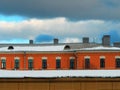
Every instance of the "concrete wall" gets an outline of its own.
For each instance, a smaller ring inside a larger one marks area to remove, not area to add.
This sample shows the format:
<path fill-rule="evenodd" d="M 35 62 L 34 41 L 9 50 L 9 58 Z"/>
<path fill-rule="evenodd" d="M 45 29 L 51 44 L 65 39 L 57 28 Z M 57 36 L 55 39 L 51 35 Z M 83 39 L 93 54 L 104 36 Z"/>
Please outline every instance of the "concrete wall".
<path fill-rule="evenodd" d="M 0 90 L 120 90 L 120 78 L 66 78 L 50 79 L 34 79 L 27 78 L 23 79 L 0 79 Z"/>

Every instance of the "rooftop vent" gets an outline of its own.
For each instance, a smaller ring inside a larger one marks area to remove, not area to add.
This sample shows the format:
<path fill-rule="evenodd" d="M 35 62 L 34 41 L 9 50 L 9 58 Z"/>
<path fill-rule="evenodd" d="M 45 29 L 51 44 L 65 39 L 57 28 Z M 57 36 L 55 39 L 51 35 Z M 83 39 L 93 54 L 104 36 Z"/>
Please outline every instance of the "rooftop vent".
<path fill-rule="evenodd" d="M 102 39 L 102 45 L 105 46 L 110 46 L 110 35 L 104 35 Z"/>
<path fill-rule="evenodd" d="M 29 44 L 33 44 L 33 40 L 29 40 Z"/>
<path fill-rule="evenodd" d="M 89 37 L 83 37 L 83 43 L 89 43 Z"/>
<path fill-rule="evenodd" d="M 56 38 L 54 38 L 54 44 L 58 44 L 59 42 L 60 41 Z"/>
<path fill-rule="evenodd" d="M 15 48 L 13 46 L 9 46 L 8 49 L 9 50 L 13 50 Z"/>
<path fill-rule="evenodd" d="M 113 43 L 114 47 L 120 47 L 120 42 L 115 42 Z"/>

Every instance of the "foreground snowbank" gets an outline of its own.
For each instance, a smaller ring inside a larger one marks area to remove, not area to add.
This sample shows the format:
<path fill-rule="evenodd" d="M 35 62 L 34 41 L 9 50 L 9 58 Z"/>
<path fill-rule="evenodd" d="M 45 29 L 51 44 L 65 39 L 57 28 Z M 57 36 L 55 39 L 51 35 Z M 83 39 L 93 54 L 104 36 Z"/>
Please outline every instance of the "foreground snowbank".
<path fill-rule="evenodd" d="M 49 78 L 64 77 L 120 77 L 120 70 L 35 70 L 27 71 L 11 70 L 0 70 L 0 78 L 22 78 L 26 77 L 39 78 Z"/>

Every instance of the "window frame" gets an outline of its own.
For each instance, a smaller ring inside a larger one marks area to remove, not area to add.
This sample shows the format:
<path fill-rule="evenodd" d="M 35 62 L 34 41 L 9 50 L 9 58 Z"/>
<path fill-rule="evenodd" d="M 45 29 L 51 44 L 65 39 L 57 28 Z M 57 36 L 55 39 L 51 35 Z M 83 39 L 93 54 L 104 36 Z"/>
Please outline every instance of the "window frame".
<path fill-rule="evenodd" d="M 33 63 L 34 65 L 33 61 L 33 60 L 34 59 L 30 58 L 28 60 L 28 69 L 31 70 L 33 69 Z"/>
<path fill-rule="evenodd" d="M 115 62 L 116 66 L 116 68 L 120 68 L 120 58 L 116 58 Z"/>
<path fill-rule="evenodd" d="M 43 58 L 45 59 L 42 59 L 42 69 L 47 69 L 47 59 Z"/>
<path fill-rule="evenodd" d="M 71 58 L 70 61 L 70 69 L 75 69 L 75 59 Z"/>
<path fill-rule="evenodd" d="M 56 69 L 60 69 L 61 67 L 61 60 L 62 59 L 58 58 L 56 60 Z"/>
<path fill-rule="evenodd" d="M 105 58 L 100 58 L 100 68 L 105 68 Z"/>
<path fill-rule="evenodd" d="M 6 59 L 4 58 L 5 59 L 1 58 L 1 69 L 6 69 Z"/>
<path fill-rule="evenodd" d="M 20 67 L 20 61 L 17 57 L 17 60 L 15 57 L 14 63 L 14 67 L 15 69 L 19 69 Z"/>
<path fill-rule="evenodd" d="M 90 69 L 90 58 L 88 57 L 83 60 L 85 60 L 84 65 L 85 63 L 85 69 Z"/>

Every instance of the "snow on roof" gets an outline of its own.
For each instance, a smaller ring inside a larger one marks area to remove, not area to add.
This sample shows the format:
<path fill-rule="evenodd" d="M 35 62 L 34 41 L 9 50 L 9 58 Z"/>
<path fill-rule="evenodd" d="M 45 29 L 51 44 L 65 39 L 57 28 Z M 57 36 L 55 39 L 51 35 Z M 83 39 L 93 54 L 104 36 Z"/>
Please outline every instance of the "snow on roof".
<path fill-rule="evenodd" d="M 0 78 L 22 78 L 26 77 L 37 78 L 50 78 L 65 77 L 120 77 L 120 70 L 36 70 L 26 71 L 10 70 L 0 70 Z"/>
<path fill-rule="evenodd" d="M 13 46 L 13 49 L 8 49 L 8 47 L 2 47 L 0 48 L 0 52 L 5 52 L 18 51 L 63 51 L 65 46 L 66 45 L 55 45 L 57 46 L 54 45 L 52 46 Z"/>
<path fill-rule="evenodd" d="M 53 45 L 51 46 L 13 46 L 13 49 L 8 49 L 8 47 L 2 47 L 0 48 L 0 52 L 5 52 L 18 51 L 79 51 L 79 50 L 82 51 L 80 50 L 84 51 L 84 50 L 86 51 L 89 50 L 87 51 L 92 50 L 117 50 L 115 51 L 120 50 L 120 48 L 118 47 L 105 47 L 101 46 L 97 47 L 85 48 L 75 49 L 71 49 L 67 50 L 69 49 L 66 50 L 65 47 L 67 45 Z"/>
<path fill-rule="evenodd" d="M 79 49 L 82 50 L 120 50 L 120 48 L 118 47 L 108 47 L 100 46 L 98 47 L 86 48 Z"/>

